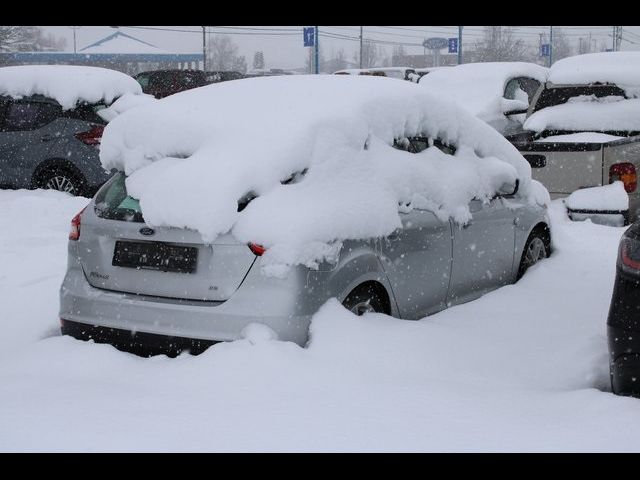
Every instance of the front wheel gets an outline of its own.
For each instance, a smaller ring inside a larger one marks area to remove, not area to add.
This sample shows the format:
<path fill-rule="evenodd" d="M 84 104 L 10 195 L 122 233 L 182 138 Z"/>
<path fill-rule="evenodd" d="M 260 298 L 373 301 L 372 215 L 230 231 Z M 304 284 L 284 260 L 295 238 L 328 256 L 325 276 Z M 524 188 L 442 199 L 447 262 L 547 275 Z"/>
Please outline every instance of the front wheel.
<path fill-rule="evenodd" d="M 545 233 L 539 230 L 536 230 L 531 233 L 525 245 L 519 267 L 517 279 L 520 279 L 528 269 L 549 255 L 549 241 Z"/>

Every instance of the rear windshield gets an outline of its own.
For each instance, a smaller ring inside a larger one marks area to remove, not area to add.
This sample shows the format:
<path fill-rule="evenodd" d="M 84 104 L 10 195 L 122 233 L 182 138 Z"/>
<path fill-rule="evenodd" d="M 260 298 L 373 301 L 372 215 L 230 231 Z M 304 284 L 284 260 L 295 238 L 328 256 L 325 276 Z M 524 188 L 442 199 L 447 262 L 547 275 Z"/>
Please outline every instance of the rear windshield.
<path fill-rule="evenodd" d="M 97 216 L 102 218 L 116 220 L 132 222 L 144 222 L 138 200 L 128 195 L 126 189 L 124 173 L 120 172 L 114 175 L 108 182 L 103 185 L 96 195 L 95 200 L 95 212 Z"/>

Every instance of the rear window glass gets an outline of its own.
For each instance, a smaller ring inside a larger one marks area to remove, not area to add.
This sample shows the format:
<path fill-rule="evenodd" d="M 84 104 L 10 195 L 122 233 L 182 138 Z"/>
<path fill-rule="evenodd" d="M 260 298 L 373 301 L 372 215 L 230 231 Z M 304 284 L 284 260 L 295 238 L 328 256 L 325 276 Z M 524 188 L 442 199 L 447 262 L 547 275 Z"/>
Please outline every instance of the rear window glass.
<path fill-rule="evenodd" d="M 121 172 L 114 175 L 97 193 L 95 199 L 95 212 L 97 216 L 102 218 L 116 220 L 132 222 L 144 222 L 138 200 L 128 195 L 126 190 L 125 175 Z"/>

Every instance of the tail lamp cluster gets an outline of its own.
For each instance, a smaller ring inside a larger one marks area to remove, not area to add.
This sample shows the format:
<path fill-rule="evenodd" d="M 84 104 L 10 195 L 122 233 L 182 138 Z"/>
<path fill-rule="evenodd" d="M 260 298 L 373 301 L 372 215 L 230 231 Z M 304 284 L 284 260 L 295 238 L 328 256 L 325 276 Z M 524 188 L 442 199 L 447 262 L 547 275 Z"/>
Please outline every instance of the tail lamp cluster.
<path fill-rule="evenodd" d="M 105 127 L 102 125 L 94 125 L 91 129 L 87 131 L 81 132 L 75 134 L 75 138 L 81 141 L 85 144 L 91 146 L 98 147 L 100 144 L 103 132 Z"/>
<path fill-rule="evenodd" d="M 636 168 L 632 163 L 624 162 L 622 163 L 617 163 L 611 166 L 609 170 L 609 183 L 612 183 L 616 181 L 622 181 L 626 192 L 631 193 L 636 191 L 637 187 L 637 173 Z"/>

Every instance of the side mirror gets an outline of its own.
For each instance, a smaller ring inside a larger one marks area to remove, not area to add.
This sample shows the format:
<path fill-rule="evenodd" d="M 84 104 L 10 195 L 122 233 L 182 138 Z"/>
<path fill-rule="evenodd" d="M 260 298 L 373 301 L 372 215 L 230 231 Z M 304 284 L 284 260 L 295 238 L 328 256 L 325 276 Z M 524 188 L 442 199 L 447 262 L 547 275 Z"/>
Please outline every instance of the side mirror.
<path fill-rule="evenodd" d="M 519 189 L 519 179 L 515 179 L 515 184 L 507 183 L 503 184 L 498 190 L 497 192 L 496 192 L 498 196 L 511 196 L 516 195 Z"/>

